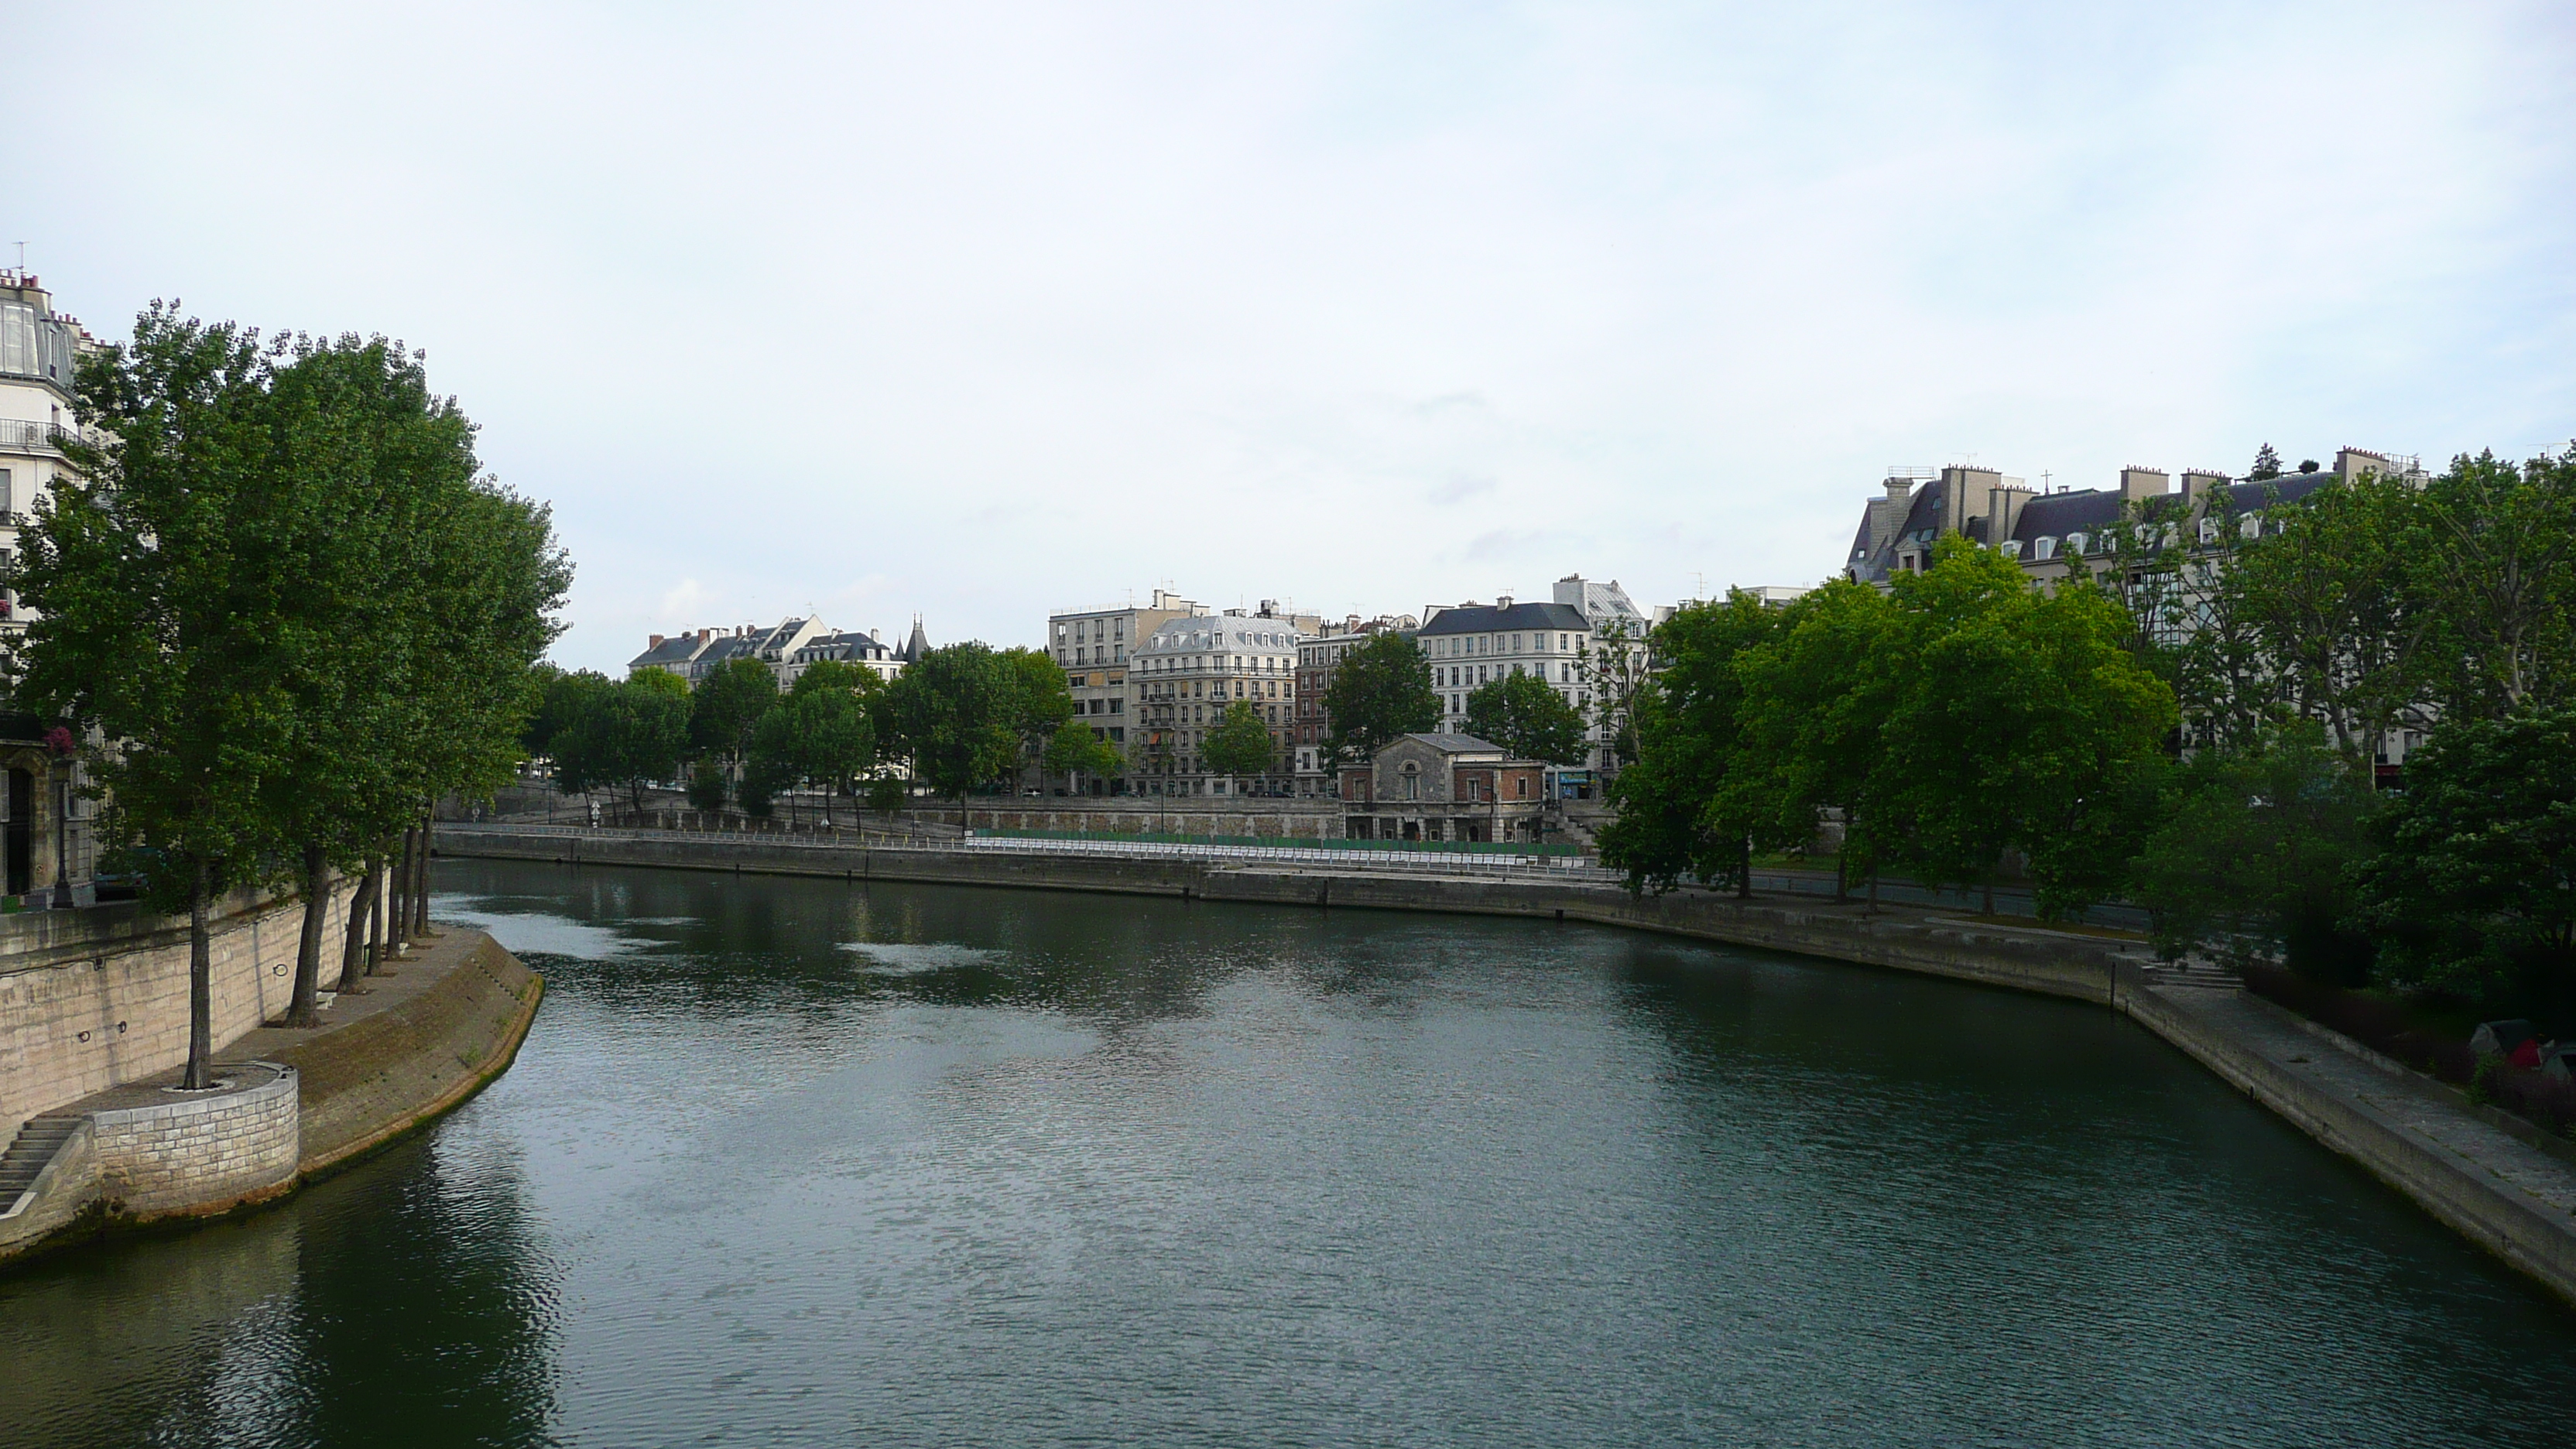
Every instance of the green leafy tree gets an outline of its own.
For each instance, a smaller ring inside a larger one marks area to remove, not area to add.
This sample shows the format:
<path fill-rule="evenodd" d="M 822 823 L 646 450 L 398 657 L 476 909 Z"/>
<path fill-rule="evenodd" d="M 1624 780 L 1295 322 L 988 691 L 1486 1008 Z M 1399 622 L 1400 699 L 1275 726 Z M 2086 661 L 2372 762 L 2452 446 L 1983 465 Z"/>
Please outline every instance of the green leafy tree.
<path fill-rule="evenodd" d="M 1645 634 L 1629 619 L 1615 618 L 1603 621 L 1578 654 L 1577 673 L 1583 684 L 1589 721 L 1603 751 L 1598 767 L 1612 772 L 1638 757 L 1641 746 L 1637 728 L 1636 703 L 1653 670 L 1652 652 Z"/>
<path fill-rule="evenodd" d="M 1893 647 L 1890 636 L 1901 622 L 1890 594 L 1847 579 L 1835 579 L 1799 598 L 1782 611 L 1772 635 L 1744 651 L 1735 667 L 1745 695 L 1739 709 L 1747 756 L 1732 777 L 1751 835 L 1789 849 L 1815 838 L 1830 812 L 1839 812 L 1844 830 L 1837 858 L 1838 895 L 1854 869 L 1873 873 L 1881 854 L 1872 843 L 1873 816 L 1865 809 L 1868 784 L 1878 769 L 1893 680 L 1875 667 Z"/>
<path fill-rule="evenodd" d="M 885 686 L 883 678 L 873 670 L 847 661 L 825 659 L 806 666 L 788 692 L 792 695 L 803 695 L 829 690 L 847 693 L 863 699 L 872 697 Z"/>
<path fill-rule="evenodd" d="M 2354 760 L 2366 760 L 2421 692 L 2421 648 L 2431 619 L 2408 603 L 2409 539 L 2419 531 L 2419 495 L 2400 481 L 2366 474 L 2319 487 L 2293 505 L 2265 507 L 2260 539 L 2235 552 L 2231 567 L 2212 584 L 2230 594 L 2229 606 L 2247 622 L 2267 675 L 2259 686 L 2286 701 L 2290 713 L 2322 723 L 2338 749 Z"/>
<path fill-rule="evenodd" d="M 554 740 L 611 687 L 611 680 L 593 670 L 565 671 L 551 664 L 539 664 L 532 673 L 539 700 L 521 737 L 522 748 L 532 757 L 550 754 Z"/>
<path fill-rule="evenodd" d="M 331 871 L 361 871 L 398 833 L 421 826 L 440 794 L 484 795 L 514 775 L 530 713 L 541 702 L 533 664 L 560 631 L 552 618 L 571 577 L 544 511 L 479 476 L 471 424 L 453 402 L 430 392 L 422 357 L 380 337 L 327 340 L 295 338 L 270 378 L 267 540 L 304 561 L 270 625 L 276 667 L 293 704 L 285 738 L 289 769 L 266 779 L 262 805 L 297 855 L 306 908 L 289 1021 L 314 1026 Z M 406 891 L 407 935 L 427 928 L 425 891 Z M 356 959 L 354 930 L 343 942 L 343 979 Z"/>
<path fill-rule="evenodd" d="M 912 762 L 913 775 L 940 794 L 962 799 L 969 790 L 991 783 L 1011 771 L 1019 760 L 1022 740 L 1021 726 L 1031 715 L 1025 689 L 1026 669 L 1006 669 L 998 652 L 977 641 L 934 649 L 905 669 L 880 697 L 888 741 Z"/>
<path fill-rule="evenodd" d="M 881 772 L 870 779 L 866 788 L 866 799 L 869 808 L 892 817 L 904 807 L 908 793 L 906 782 L 899 777 Z"/>
<path fill-rule="evenodd" d="M 1121 773 L 1126 767 L 1124 752 L 1078 720 L 1066 720 L 1051 737 L 1044 756 L 1046 770 L 1067 775 L 1084 774 L 1107 778 Z"/>
<path fill-rule="evenodd" d="M 2268 441 L 2261 445 L 2247 476 L 2247 481 L 2258 482 L 2267 481 L 2281 477 L 2283 470 L 2280 456 Z"/>
<path fill-rule="evenodd" d="M 1503 747 L 1517 757 L 1567 765 L 1582 764 L 1586 751 L 1584 717 L 1561 692 L 1534 674 L 1508 673 L 1474 690 L 1467 698 L 1465 723 L 1466 733 Z"/>
<path fill-rule="evenodd" d="M 1783 619 L 1746 594 L 1735 593 L 1726 602 L 1685 606 L 1655 632 L 1655 647 L 1665 669 L 1635 697 L 1638 755 L 1609 787 L 1618 815 L 1598 834 L 1603 863 L 1627 872 L 1630 891 L 1669 891 L 1685 879 L 1747 888 L 1754 832 L 1777 813 L 1753 808 L 1745 777 L 1764 778 L 1769 773 L 1747 757 L 1740 660 L 1781 630 Z"/>
<path fill-rule="evenodd" d="M 1429 732 L 1437 729 L 1441 712 L 1440 696 L 1433 691 L 1429 661 L 1412 636 L 1384 631 L 1352 649 L 1338 664 L 1322 702 L 1333 724 L 1329 747 L 1336 759 L 1364 759 L 1403 734 Z"/>
<path fill-rule="evenodd" d="M 210 903 L 232 885 L 273 877 L 281 841 L 261 805 L 263 782 L 286 768 L 293 704 L 269 631 L 299 581 L 298 561 L 275 546 L 267 488 L 271 440 L 267 388 L 272 363 L 252 332 L 194 321 L 158 303 L 138 319 L 133 343 L 83 362 L 81 416 L 114 440 L 108 447 L 76 442 L 67 449 L 78 474 L 59 478 L 21 537 L 24 555 L 13 585 L 38 612 L 16 654 L 17 697 L 27 706 L 78 721 L 91 739 L 116 742 L 93 756 L 94 777 L 110 802 L 103 835 L 147 848 L 169 864 L 145 879 L 146 900 L 162 910 L 185 910 L 190 920 L 190 1031 L 184 1086 L 206 1086 L 211 1052 Z"/>
<path fill-rule="evenodd" d="M 2134 865 L 2131 896 L 2150 910 L 2159 952 L 2171 960 L 2197 949 L 2231 959 L 2275 959 L 2312 978 L 2352 987 L 2367 981 L 2374 946 L 2350 924 L 2359 903 L 2350 882 L 2354 869 L 2372 854 L 2371 822 L 2376 808 L 2369 782 L 2329 746 L 2319 725 L 2301 720 L 2271 734 L 2254 750 L 2215 748 L 2200 751 L 2178 769 L 2170 797 Z"/>
<path fill-rule="evenodd" d="M 2381 940 L 2381 962 L 2397 983 L 2446 991 L 2491 1006 L 2517 1010 L 2576 1027 L 2576 708 L 2445 723 L 2407 762 L 2406 791 L 2377 823 L 2378 853 L 2359 873 L 2363 923 Z"/>
<path fill-rule="evenodd" d="M 2506 715 L 2531 703 L 2565 704 L 2576 694 L 2576 444 L 2561 455 L 2534 457 L 2519 468 L 2488 453 L 2460 458 L 2425 486 L 2412 513 L 2413 534 L 2401 551 L 2413 617 L 2423 620 L 2432 637 L 2422 674 L 2427 691 L 2439 698 L 2445 718 Z"/>
<path fill-rule="evenodd" d="M 1991 886 L 2008 850 L 2025 858 L 2043 916 L 2067 915 L 2116 889 L 2150 814 L 2175 713 L 2171 690 L 2139 665 L 2127 647 L 2134 626 L 2116 601 L 2077 579 L 2041 594 L 2008 559 L 1952 535 L 1937 543 L 1933 568 L 1894 581 L 1898 622 L 1869 666 L 1890 684 L 1884 741 L 1863 802 L 1877 849 L 1934 883 Z"/>
<path fill-rule="evenodd" d="M 728 781 L 723 768 L 711 759 L 702 759 L 691 768 L 686 789 L 687 797 L 692 808 L 701 812 L 713 813 L 722 809 L 728 797 Z"/>
<path fill-rule="evenodd" d="M 1218 724 L 1210 729 L 1199 753 L 1210 768 L 1230 778 L 1268 774 L 1277 761 L 1276 745 L 1268 725 L 1263 722 L 1256 707 L 1244 700 L 1230 703 Z"/>
<path fill-rule="evenodd" d="M 1072 717 L 1074 708 L 1066 671 L 1044 650 L 1019 647 L 999 651 L 994 658 L 1005 687 L 1004 710 L 1008 725 L 1018 740 L 1020 764 L 1040 764 L 1059 727 Z"/>
<path fill-rule="evenodd" d="M 864 702 L 849 689 L 828 686 L 791 695 L 759 721 L 748 753 L 772 791 L 817 784 L 834 794 L 874 764 L 876 745 L 874 726 Z M 824 819 L 830 821 L 828 799 Z"/>
<path fill-rule="evenodd" d="M 755 659 L 736 657 L 717 666 L 699 681 L 691 695 L 690 744 L 699 750 L 710 751 L 737 765 L 742 761 L 763 718 L 777 706 L 780 697 L 775 675 L 769 666 Z"/>
<path fill-rule="evenodd" d="M 566 792 L 579 793 L 598 788 L 625 789 L 635 812 L 640 815 L 644 787 L 677 776 L 689 743 L 690 712 L 686 694 L 675 695 L 657 680 L 670 678 L 659 671 L 648 671 L 615 684 L 556 741 L 557 781 Z"/>

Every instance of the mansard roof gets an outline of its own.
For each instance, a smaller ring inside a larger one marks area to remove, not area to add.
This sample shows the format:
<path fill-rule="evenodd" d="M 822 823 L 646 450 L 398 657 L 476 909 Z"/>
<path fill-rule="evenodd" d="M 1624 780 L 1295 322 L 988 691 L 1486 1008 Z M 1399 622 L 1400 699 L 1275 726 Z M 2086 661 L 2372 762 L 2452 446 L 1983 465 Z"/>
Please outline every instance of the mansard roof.
<path fill-rule="evenodd" d="M 1514 602 L 1510 607 L 1470 605 L 1442 609 L 1416 631 L 1422 636 L 1437 636 L 1517 630 L 1550 630 L 1589 631 L 1591 625 L 1575 606 L 1551 602 Z"/>

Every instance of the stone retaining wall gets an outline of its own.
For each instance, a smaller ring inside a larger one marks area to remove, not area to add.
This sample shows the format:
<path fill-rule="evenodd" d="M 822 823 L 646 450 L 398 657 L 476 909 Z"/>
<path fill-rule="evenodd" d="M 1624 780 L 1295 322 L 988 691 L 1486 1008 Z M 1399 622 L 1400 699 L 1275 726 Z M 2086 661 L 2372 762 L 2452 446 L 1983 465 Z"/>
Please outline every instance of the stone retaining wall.
<path fill-rule="evenodd" d="M 302 1172 L 309 1177 L 337 1168 L 441 1115 L 504 1070 L 515 1055 L 536 1009 L 543 985 L 539 977 L 485 934 L 475 931 L 468 957 L 426 995 L 268 1055 L 300 1071 L 302 1082 Z"/>
<path fill-rule="evenodd" d="M 91 1113 L 90 1122 L 100 1195 L 114 1215 L 136 1222 L 169 1215 L 219 1212 L 284 1191 L 295 1179 L 301 1160 L 298 1074 L 291 1068 L 265 1062 L 227 1065 L 223 1074 L 241 1083 L 236 1089 L 187 1094 L 169 1093 L 167 1101 Z"/>
<path fill-rule="evenodd" d="M 189 1023 L 189 933 L 186 923 L 112 908 L 48 914 L 0 927 L 0 1134 L 42 1111 L 178 1066 L 186 1060 Z M 290 1000 L 303 910 L 301 901 L 235 897 L 212 932 L 212 1034 L 215 1051 L 284 1012 Z M 353 881 L 336 886 L 329 911 L 323 977 L 326 987 L 337 978 L 340 936 Z"/>
<path fill-rule="evenodd" d="M 2321 1143 L 2356 1162 L 2457 1231 L 2576 1304 L 2576 1231 L 2524 1194 L 2474 1176 L 2450 1156 L 2369 1104 L 2325 1094 L 2217 1031 L 2196 1015 L 2129 977 L 2117 1003 L 2123 1011 Z"/>

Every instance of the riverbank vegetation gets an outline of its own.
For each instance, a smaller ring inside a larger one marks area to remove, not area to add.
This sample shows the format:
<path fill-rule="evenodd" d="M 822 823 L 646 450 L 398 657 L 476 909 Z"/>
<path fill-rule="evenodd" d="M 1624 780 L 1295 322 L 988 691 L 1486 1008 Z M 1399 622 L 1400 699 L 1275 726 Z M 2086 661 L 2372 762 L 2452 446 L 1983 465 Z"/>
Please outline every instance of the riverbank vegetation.
<path fill-rule="evenodd" d="M 204 1085 L 210 1053 L 209 908 L 229 888 L 294 884 L 306 899 L 290 1020 L 313 1025 L 332 874 L 361 878 L 341 946 L 344 977 L 356 974 L 390 862 L 397 937 L 426 922 L 418 873 L 429 806 L 444 792 L 487 790 L 510 778 L 532 697 L 530 667 L 554 637 L 571 566 L 553 539 L 547 510 L 485 476 L 473 450 L 474 427 L 454 402 L 430 392 L 421 355 L 382 338 L 278 336 L 187 318 L 159 303 L 137 319 L 132 342 L 81 359 L 79 436 L 64 446 L 73 468 L 37 505 L 9 582 L 35 616 L 7 659 L 14 704 L 67 721 L 61 741 L 82 754 L 105 810 L 98 838 L 132 865 L 147 903 L 191 918 L 191 1031 L 186 1084 Z"/>
<path fill-rule="evenodd" d="M 2117 896 L 2148 908 L 2161 951 L 2273 965 L 2319 987 L 2535 1019 L 2557 1035 L 2576 1034 L 2576 449 L 2522 463 L 2466 456 L 2429 481 L 2362 476 L 2236 513 L 2223 489 L 2195 514 L 2178 498 L 2151 500 L 2054 587 L 2034 587 L 2017 563 L 1953 535 L 1888 591 L 1838 580 L 1778 609 L 1744 596 L 1682 610 L 1652 635 L 1657 673 L 1637 697 L 1638 757 L 1612 788 L 1620 817 L 1602 832 L 1603 855 L 1640 890 L 1743 883 L 1754 851 L 1805 850 L 1834 826 L 1847 879 L 1884 871 L 1972 889 L 2026 877 L 2043 915 L 2062 918 Z"/>
<path fill-rule="evenodd" d="M 830 659 L 807 664 L 783 693 L 769 664 L 749 657 L 727 660 L 692 688 L 670 673 L 648 669 L 615 683 L 595 673 L 538 668 L 543 704 L 531 718 L 522 741 L 528 754 L 551 758 L 557 786 L 571 793 L 602 789 L 626 793 L 631 810 L 641 812 L 644 790 L 665 781 L 685 781 L 692 808 L 713 813 L 733 805 L 757 820 L 772 816 L 779 796 L 815 789 L 826 799 L 863 795 L 880 810 L 899 806 L 906 777 L 949 797 L 1002 785 L 1026 765 L 1112 773 L 1124 763 L 1116 751 L 1076 720 L 1065 674 L 1042 651 L 969 642 L 932 650 L 890 682 L 866 667 Z"/>

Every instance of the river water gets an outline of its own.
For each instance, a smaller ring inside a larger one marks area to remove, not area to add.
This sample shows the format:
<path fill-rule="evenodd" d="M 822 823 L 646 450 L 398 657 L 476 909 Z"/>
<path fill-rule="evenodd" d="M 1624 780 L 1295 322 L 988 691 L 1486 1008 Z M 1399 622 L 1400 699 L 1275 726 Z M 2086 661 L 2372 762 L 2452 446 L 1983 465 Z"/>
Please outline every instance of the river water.
<path fill-rule="evenodd" d="M 943 1444 L 1357 1445 L 2470 1444 L 2559 1441 L 2576 1417 L 2576 1317 L 2132 1025 L 2096 1008 L 1581 925 L 476 862 L 443 862 L 441 911 L 488 927 L 548 975 L 548 1000 L 514 1070 L 433 1132 L 278 1207 L 229 1224 L 74 1251 L 0 1279 L 0 1442 L 13 1446 Z"/>

